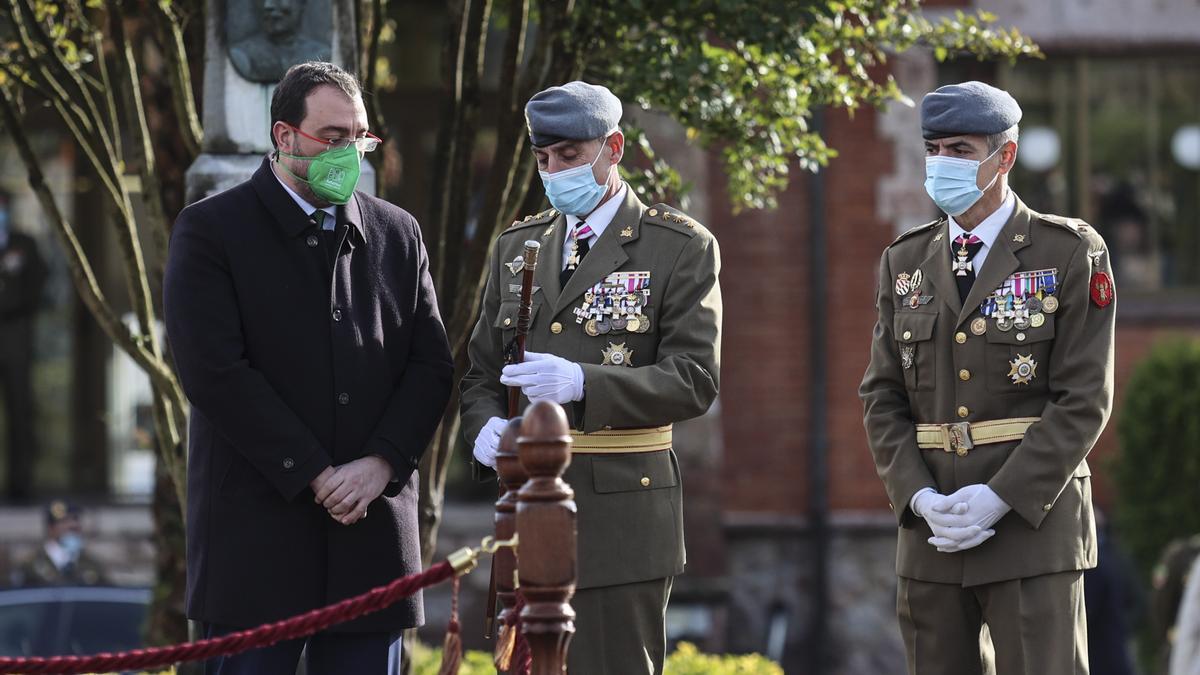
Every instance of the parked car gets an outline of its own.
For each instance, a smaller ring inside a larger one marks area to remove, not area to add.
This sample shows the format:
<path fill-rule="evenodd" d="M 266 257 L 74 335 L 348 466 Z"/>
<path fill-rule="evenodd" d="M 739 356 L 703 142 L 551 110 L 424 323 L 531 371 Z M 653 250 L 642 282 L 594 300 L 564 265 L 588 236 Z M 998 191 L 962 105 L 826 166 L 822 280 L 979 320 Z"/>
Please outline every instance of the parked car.
<path fill-rule="evenodd" d="M 0 591 L 0 656 L 33 656 L 82 655 L 135 649 L 144 646 L 142 636 L 152 592 L 147 588 L 62 586 L 9 589 Z"/>

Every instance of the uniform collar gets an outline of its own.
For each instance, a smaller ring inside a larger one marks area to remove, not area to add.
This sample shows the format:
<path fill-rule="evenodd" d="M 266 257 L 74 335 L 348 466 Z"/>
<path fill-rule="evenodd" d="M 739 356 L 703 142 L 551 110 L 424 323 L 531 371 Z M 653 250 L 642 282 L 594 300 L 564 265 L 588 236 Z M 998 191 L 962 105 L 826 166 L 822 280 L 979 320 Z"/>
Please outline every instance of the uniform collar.
<path fill-rule="evenodd" d="M 623 182 L 615 194 L 602 204 L 584 219 L 597 238 L 601 235 L 612 221 L 618 210 L 623 205 L 627 189 L 627 185 Z M 574 230 L 582 218 L 574 215 L 566 215 L 566 221 L 568 233 Z"/>
<path fill-rule="evenodd" d="M 1007 197 L 997 209 L 990 214 L 969 233 L 977 236 L 989 250 L 993 249 L 996 240 L 1016 208 L 1016 195 L 1011 189 L 1007 189 Z M 966 232 L 951 215 L 949 219 L 949 236 L 951 243 Z"/>

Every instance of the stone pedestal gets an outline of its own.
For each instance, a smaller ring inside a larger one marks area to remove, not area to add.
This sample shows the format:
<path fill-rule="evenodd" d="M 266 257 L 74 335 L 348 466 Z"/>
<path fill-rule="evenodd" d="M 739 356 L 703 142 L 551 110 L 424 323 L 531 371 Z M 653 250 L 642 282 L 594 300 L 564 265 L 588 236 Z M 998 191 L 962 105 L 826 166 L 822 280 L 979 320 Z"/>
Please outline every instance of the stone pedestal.
<path fill-rule="evenodd" d="M 207 16 L 204 85 L 202 98 L 204 134 L 202 153 L 188 170 L 186 180 L 186 201 L 190 203 L 229 188 L 249 178 L 272 148 L 270 137 L 270 103 L 275 87 L 274 82 L 255 82 L 243 76 L 230 57 L 229 42 L 240 44 L 243 38 L 263 35 L 262 24 L 264 20 L 261 0 L 207 0 Z M 351 0 L 293 0 L 291 6 L 295 13 L 291 18 L 297 34 L 310 44 L 315 40 L 327 41 L 331 61 L 351 71 L 357 66 L 357 46 L 355 36 L 355 3 Z M 358 189 L 375 194 L 375 170 L 364 160 Z"/>

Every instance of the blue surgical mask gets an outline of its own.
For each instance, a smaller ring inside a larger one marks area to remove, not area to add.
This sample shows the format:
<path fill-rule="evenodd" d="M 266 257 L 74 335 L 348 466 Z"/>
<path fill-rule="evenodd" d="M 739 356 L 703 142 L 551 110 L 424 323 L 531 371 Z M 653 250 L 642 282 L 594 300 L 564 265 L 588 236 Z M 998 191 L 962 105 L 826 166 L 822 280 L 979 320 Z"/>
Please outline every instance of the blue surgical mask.
<path fill-rule="evenodd" d="M 72 532 L 68 532 L 59 537 L 58 542 L 65 552 L 69 554 L 72 559 L 77 558 L 81 552 L 83 547 L 83 541 L 80 535 Z"/>
<path fill-rule="evenodd" d="M 1000 147 L 994 152 L 982 161 L 942 156 L 927 156 L 925 188 L 928 194 L 940 209 L 951 216 L 961 215 L 974 205 L 995 182 L 999 175 L 999 171 L 982 191 L 977 185 L 978 167 L 1000 151 Z"/>
<path fill-rule="evenodd" d="M 603 153 L 607 145 L 603 144 L 594 161 L 587 165 L 583 165 L 553 173 L 539 171 L 547 197 L 553 207 L 565 214 L 583 217 L 590 213 L 599 203 L 607 189 L 606 185 L 597 183 L 592 172 L 593 167 Z"/>

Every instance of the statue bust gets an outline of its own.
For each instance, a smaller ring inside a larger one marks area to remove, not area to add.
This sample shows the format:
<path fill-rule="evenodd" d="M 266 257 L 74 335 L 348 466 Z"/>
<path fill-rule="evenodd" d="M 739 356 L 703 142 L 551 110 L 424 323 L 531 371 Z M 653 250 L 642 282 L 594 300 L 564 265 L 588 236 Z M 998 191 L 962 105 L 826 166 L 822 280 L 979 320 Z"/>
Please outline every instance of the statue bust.
<path fill-rule="evenodd" d="M 227 19 L 228 54 L 237 72 L 244 78 L 254 82 L 271 83 L 278 82 L 290 66 L 301 62 L 317 60 L 328 61 L 331 56 L 330 36 L 327 31 L 322 41 L 304 33 L 302 23 L 306 0 L 251 0 L 257 8 L 257 22 L 247 35 L 246 24 L 239 22 L 238 13 L 231 10 Z M 231 39 L 236 32 L 245 35 L 240 40 Z"/>

